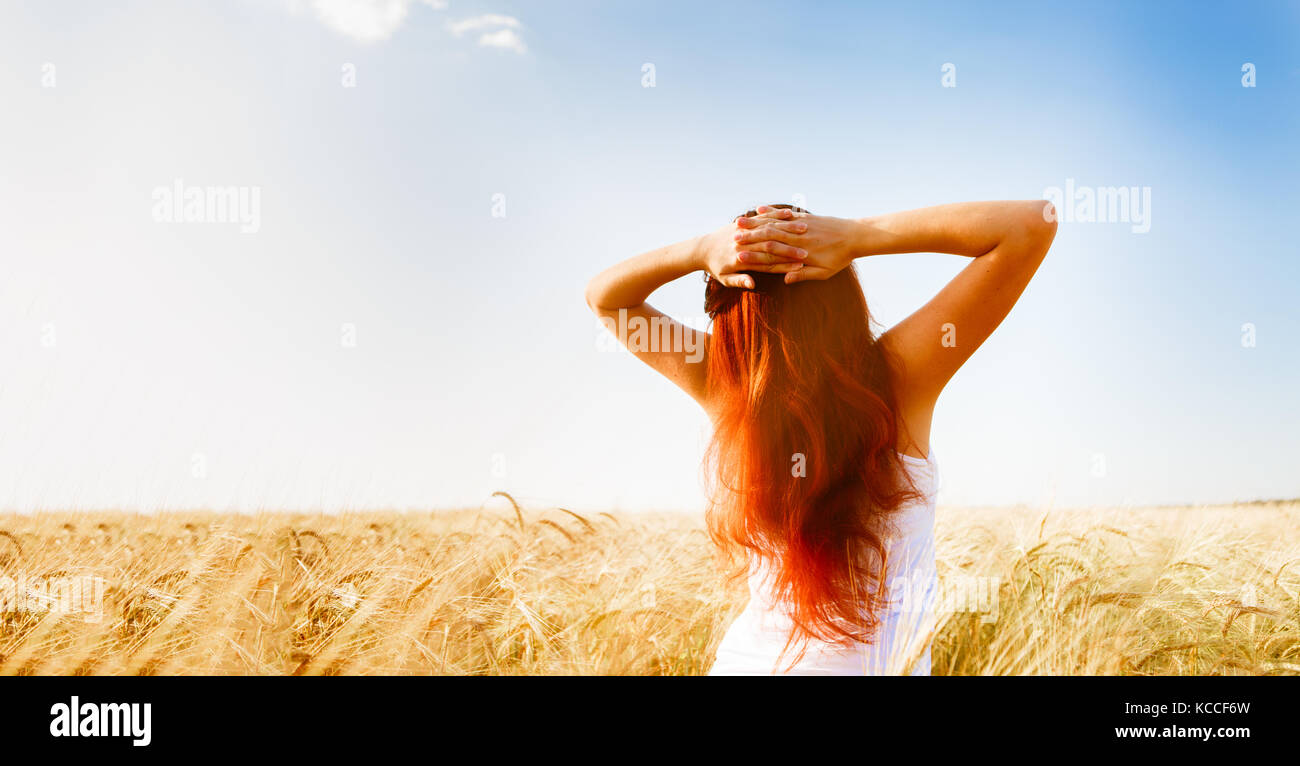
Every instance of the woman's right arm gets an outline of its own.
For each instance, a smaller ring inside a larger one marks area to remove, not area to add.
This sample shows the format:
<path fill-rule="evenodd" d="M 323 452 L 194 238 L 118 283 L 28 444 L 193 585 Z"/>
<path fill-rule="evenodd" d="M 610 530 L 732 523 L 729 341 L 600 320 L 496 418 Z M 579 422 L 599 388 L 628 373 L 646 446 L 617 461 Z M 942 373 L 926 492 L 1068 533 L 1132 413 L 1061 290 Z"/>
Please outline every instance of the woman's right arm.
<path fill-rule="evenodd" d="M 807 223 L 809 229 L 801 234 L 768 229 L 766 223 L 746 222 L 747 235 L 737 244 L 741 261 L 756 258 L 775 241 L 805 249 L 809 253 L 803 269 L 787 275 L 787 283 L 829 278 L 858 257 L 891 253 L 935 252 L 968 256 L 974 259 L 927 303 L 881 337 L 903 362 L 899 390 L 905 407 L 925 414 L 923 431 L 928 434 L 928 414 L 945 384 L 1006 317 L 1041 263 L 1054 238 L 1057 226 L 1055 211 L 1047 201 L 1033 200 L 950 204 L 854 220 L 793 213 L 789 218 Z"/>
<path fill-rule="evenodd" d="M 680 387 L 707 408 L 707 395 L 703 360 L 708 334 L 683 325 L 663 314 L 645 301 L 662 285 L 702 269 L 730 288 L 754 289 L 754 278 L 740 270 L 787 274 L 802 267 L 801 258 L 807 254 L 795 247 L 771 244 L 764 264 L 742 264 L 734 251 L 738 223 L 732 223 L 705 235 L 647 252 L 609 267 L 591 279 L 586 288 L 586 303 L 611 333 L 640 359 Z M 778 229 L 786 233 L 804 232 L 807 226 L 798 222 L 780 221 Z M 653 338 L 681 339 L 680 348 L 656 342 L 643 343 L 639 341 Z M 635 326 L 649 328 L 647 332 L 634 332 L 632 337 L 619 329 Z M 762 215 L 737 221 L 767 219 Z"/>

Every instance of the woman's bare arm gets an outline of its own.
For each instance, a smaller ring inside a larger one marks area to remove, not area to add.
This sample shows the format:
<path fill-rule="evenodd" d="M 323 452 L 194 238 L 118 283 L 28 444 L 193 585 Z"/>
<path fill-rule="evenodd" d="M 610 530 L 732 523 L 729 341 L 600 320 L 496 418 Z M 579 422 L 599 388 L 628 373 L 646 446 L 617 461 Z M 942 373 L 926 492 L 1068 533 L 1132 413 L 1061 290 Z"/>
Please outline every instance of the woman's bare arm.
<path fill-rule="evenodd" d="M 974 259 L 927 303 L 881 337 L 902 363 L 896 378 L 900 410 L 911 436 L 910 443 L 927 453 L 930 422 L 935 401 L 948 381 L 1009 313 L 1051 246 L 1056 231 L 1055 212 L 1049 202 L 1029 201 L 957 203 L 854 220 L 794 213 L 782 218 L 808 223 L 808 230 L 798 234 L 772 229 L 767 223 L 750 224 L 736 247 L 741 262 L 762 262 L 773 245 L 796 246 L 809 251 L 803 268 L 786 276 L 787 283 L 829 278 L 858 257 L 891 253 L 935 252 L 968 256 Z"/>
<path fill-rule="evenodd" d="M 807 254 L 799 248 L 783 245 L 773 248 L 768 263 L 757 265 L 740 263 L 734 248 L 738 224 L 732 223 L 708 234 L 656 249 L 621 262 L 603 271 L 590 281 L 586 290 L 587 304 L 619 341 L 643 361 L 675 383 L 703 405 L 706 399 L 703 353 L 697 353 L 705 348 L 708 334 L 685 326 L 660 312 L 646 302 L 649 296 L 662 285 L 697 271 L 704 270 L 731 287 L 753 288 L 753 278 L 740 270 L 788 273 L 801 267 L 800 257 Z M 807 229 L 806 223 L 780 222 L 783 231 L 800 232 Z"/>
<path fill-rule="evenodd" d="M 861 221 L 860 255 L 918 252 L 950 253 L 975 259 L 925 304 L 886 333 L 883 339 L 903 358 L 907 399 L 932 407 L 943 387 L 1007 316 L 1038 268 L 1053 242 L 1057 226 L 1050 203 L 1037 200 L 1020 202 L 982 202 L 953 204 L 868 218 Z"/>

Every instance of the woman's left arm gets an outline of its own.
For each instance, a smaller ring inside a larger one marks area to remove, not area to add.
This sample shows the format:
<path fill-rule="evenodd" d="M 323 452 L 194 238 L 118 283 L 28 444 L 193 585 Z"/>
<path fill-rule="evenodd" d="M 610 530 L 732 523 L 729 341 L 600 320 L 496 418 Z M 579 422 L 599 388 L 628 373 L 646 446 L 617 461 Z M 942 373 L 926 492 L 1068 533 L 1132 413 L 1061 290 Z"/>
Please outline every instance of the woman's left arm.
<path fill-rule="evenodd" d="M 753 278 L 741 271 L 787 273 L 801 268 L 806 252 L 799 248 L 782 245 L 765 254 L 766 263 L 743 262 L 738 258 L 736 237 L 739 227 L 734 222 L 710 233 L 644 253 L 606 269 L 591 280 L 586 289 L 586 302 L 618 340 L 640 359 L 672 381 L 707 408 L 704 361 L 708 334 L 679 323 L 646 303 L 647 298 L 663 284 L 703 269 L 728 286 L 745 289 L 753 289 Z M 806 223 L 782 221 L 792 234 L 806 229 Z"/>

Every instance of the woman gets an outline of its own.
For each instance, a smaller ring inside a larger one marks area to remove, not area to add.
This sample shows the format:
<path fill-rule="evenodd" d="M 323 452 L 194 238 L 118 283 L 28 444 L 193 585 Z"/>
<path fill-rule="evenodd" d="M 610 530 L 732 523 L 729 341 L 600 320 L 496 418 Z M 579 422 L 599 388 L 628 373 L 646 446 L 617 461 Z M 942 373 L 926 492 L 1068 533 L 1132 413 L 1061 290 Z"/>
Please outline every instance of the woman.
<path fill-rule="evenodd" d="M 611 327 L 655 327 L 668 343 L 625 342 L 637 356 L 685 390 L 708 412 L 715 428 L 709 455 L 713 492 L 707 516 L 710 534 L 748 579 L 751 600 L 720 643 L 712 674 L 929 674 L 936 578 L 933 543 L 937 467 L 929 445 L 931 420 L 937 398 L 952 376 L 1007 315 L 1041 263 L 1055 236 L 1055 211 L 1048 202 L 1028 201 L 952 204 L 856 220 L 819 216 L 788 206 L 760 206 L 714 232 L 632 258 L 601 273 L 587 286 L 587 304 Z M 881 253 L 947 252 L 974 259 L 928 303 L 884 334 L 876 335 L 852 261 Z M 705 306 L 712 322 L 710 335 L 675 323 L 644 302 L 654 289 L 701 269 L 706 273 Z"/>

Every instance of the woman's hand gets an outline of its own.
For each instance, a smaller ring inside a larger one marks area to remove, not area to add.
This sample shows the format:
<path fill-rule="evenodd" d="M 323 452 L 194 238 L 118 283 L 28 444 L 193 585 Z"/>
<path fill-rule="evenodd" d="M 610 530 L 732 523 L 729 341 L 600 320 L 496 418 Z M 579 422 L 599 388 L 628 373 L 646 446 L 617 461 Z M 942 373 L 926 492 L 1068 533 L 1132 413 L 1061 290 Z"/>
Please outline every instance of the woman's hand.
<path fill-rule="evenodd" d="M 735 236 L 735 248 L 740 261 L 749 269 L 754 264 L 770 263 L 773 256 L 797 249 L 808 254 L 802 260 L 803 268 L 786 272 L 785 283 L 792 284 L 799 281 L 828 279 L 850 264 L 858 251 L 858 242 L 861 226 L 858 221 L 761 206 L 757 208 L 758 216 L 738 219 L 736 224 L 742 231 Z"/>
<path fill-rule="evenodd" d="M 806 225 L 775 214 L 791 212 L 787 210 L 772 210 L 750 218 L 742 217 L 701 238 L 699 250 L 700 267 L 726 286 L 747 289 L 754 289 L 753 279 L 743 271 L 790 274 L 798 272 L 803 266 L 803 260 L 809 254 L 802 247 L 792 246 L 774 239 L 764 242 L 760 253 L 747 258 L 741 258 L 739 239 L 746 231 L 741 228 L 741 222 L 761 222 L 748 224 L 752 226 L 762 225 L 767 236 L 792 236 L 806 230 Z"/>

